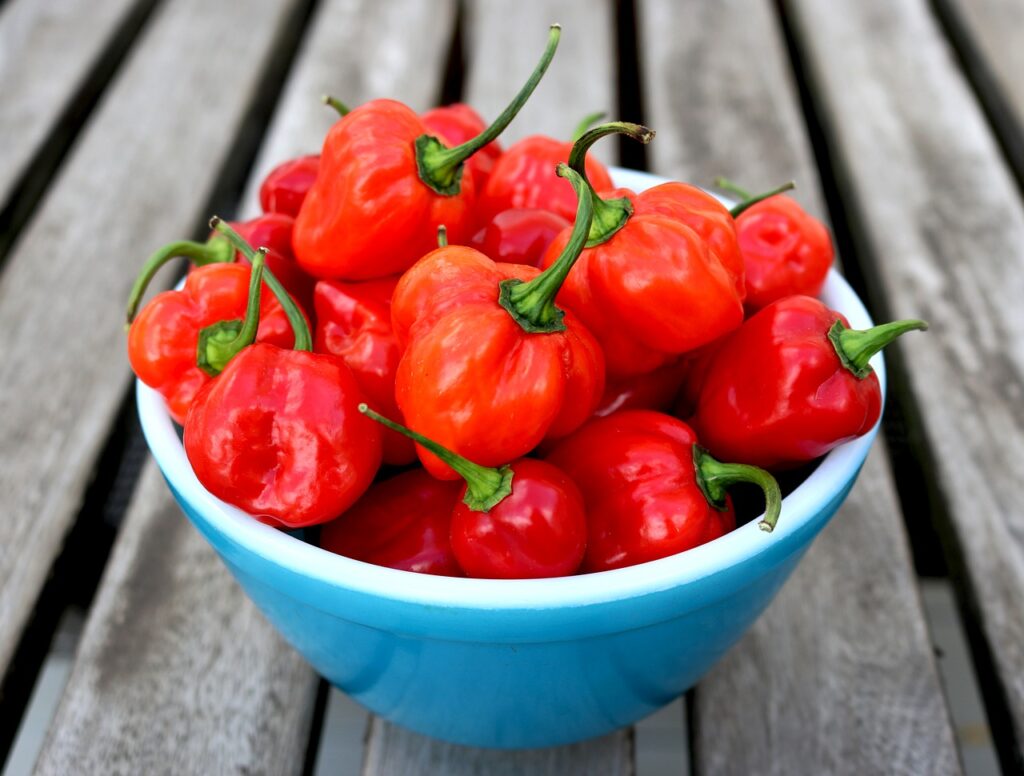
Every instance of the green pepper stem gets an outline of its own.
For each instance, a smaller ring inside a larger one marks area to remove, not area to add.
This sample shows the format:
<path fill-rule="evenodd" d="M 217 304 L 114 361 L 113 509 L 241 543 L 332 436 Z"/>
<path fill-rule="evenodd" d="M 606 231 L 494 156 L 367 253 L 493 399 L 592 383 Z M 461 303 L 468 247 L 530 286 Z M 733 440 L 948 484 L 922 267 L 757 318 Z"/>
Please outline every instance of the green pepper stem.
<path fill-rule="evenodd" d="M 295 301 L 272 272 L 265 268 L 263 272 L 263 279 L 282 306 L 294 334 L 294 350 L 307 351 L 312 351 L 312 337 L 305 317 Z M 215 215 L 210 221 L 210 227 L 222 234 L 252 263 L 256 255 L 256 250 L 225 221 Z"/>
<path fill-rule="evenodd" d="M 773 189 L 755 195 L 740 187 L 724 177 L 715 178 L 715 185 L 722 190 L 739 196 L 742 201 L 733 207 L 730 212 L 734 219 L 754 205 L 764 200 L 795 188 L 795 181 L 789 181 Z"/>
<path fill-rule="evenodd" d="M 130 292 L 126 309 L 126 325 L 131 325 L 142 298 L 151 280 L 162 267 L 174 258 L 181 257 L 188 258 L 196 267 L 216 263 L 231 263 L 234 259 L 234 250 L 229 242 L 222 237 L 214 235 L 205 243 L 190 241 L 175 241 L 161 247 L 147 259 Z"/>
<path fill-rule="evenodd" d="M 507 107 L 483 133 L 460 145 L 449 148 L 436 138 L 425 134 L 417 138 L 415 143 L 418 171 L 422 181 L 440 195 L 453 196 L 459 192 L 463 164 L 471 155 L 497 138 L 516 116 L 536 88 L 551 62 L 560 40 L 561 26 L 555 23 L 550 29 L 548 41 L 542 57 L 524 86 Z"/>
<path fill-rule="evenodd" d="M 234 356 L 243 349 L 255 341 L 260 318 L 260 305 L 266 248 L 260 248 L 251 261 L 252 265 L 245 315 L 244 319 L 240 321 L 236 319 L 217 322 L 200 330 L 197 349 L 197 365 L 211 376 L 218 376 Z"/>
<path fill-rule="evenodd" d="M 605 111 L 598 111 L 586 115 L 575 128 L 571 136 L 571 141 L 575 144 L 592 125 L 601 120 L 607 115 Z"/>
<path fill-rule="evenodd" d="M 367 404 L 361 403 L 358 407 L 358 411 L 392 430 L 407 437 L 425 448 L 456 472 L 465 480 L 467 487 L 464 503 L 475 511 L 487 512 L 512 492 L 511 486 L 513 475 L 511 467 L 507 465 L 497 468 L 481 466 L 446 448 L 436 442 L 369 409 Z"/>
<path fill-rule="evenodd" d="M 586 155 L 592 145 L 601 138 L 611 134 L 623 134 L 644 144 L 649 143 L 655 134 L 653 130 L 638 124 L 623 122 L 608 122 L 583 133 L 574 143 L 569 158 L 569 166 L 582 177 L 594 200 L 594 216 L 586 247 L 592 247 L 607 241 L 626 224 L 633 211 L 633 207 L 628 198 L 624 197 L 603 200 L 597 195 L 587 177 L 585 165 Z"/>
<path fill-rule="evenodd" d="M 555 299 L 564 281 L 585 247 L 593 219 L 593 197 L 582 176 L 561 162 L 556 169 L 557 175 L 569 180 L 575 190 L 578 200 L 576 219 L 567 244 L 555 262 L 538 276 L 526 283 L 514 278 L 500 282 L 499 302 L 525 331 L 532 333 L 549 333 L 565 330 L 564 312 L 555 305 Z"/>
<path fill-rule="evenodd" d="M 855 330 L 847 328 L 839 319 L 829 328 L 828 335 L 842 364 L 859 379 L 864 379 L 873 371 L 869 363 L 871 358 L 901 335 L 913 330 L 927 330 L 928 324 L 924 321 L 916 319 L 904 319 L 883 324 L 864 330 Z"/>
<path fill-rule="evenodd" d="M 448 247 L 448 240 L 447 229 L 445 225 L 439 225 L 437 231 L 437 242 L 438 248 Z"/>
<path fill-rule="evenodd" d="M 765 470 L 751 465 L 726 463 L 719 462 L 700 446 L 695 444 L 693 448 L 693 457 L 697 483 L 711 506 L 720 510 L 726 509 L 726 489 L 729 485 L 742 482 L 754 484 L 761 488 L 765 497 L 765 513 L 758 526 L 763 530 L 770 533 L 775 527 L 781 512 L 782 496 L 777 482 L 773 476 Z"/>
<path fill-rule="evenodd" d="M 348 115 L 351 110 L 347 105 L 337 98 L 333 96 L 324 94 L 321 98 L 321 101 L 326 105 L 334 109 L 338 113 L 340 117 L 344 117 Z"/>

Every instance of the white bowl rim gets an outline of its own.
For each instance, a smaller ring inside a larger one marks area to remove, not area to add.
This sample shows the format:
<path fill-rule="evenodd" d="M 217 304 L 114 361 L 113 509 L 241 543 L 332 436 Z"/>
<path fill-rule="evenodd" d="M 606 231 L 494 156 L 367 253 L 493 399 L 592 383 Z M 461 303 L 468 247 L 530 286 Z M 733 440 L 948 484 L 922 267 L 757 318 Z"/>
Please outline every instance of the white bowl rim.
<path fill-rule="evenodd" d="M 137 400 L 142 429 L 154 458 L 171 485 L 214 528 L 240 547 L 295 574 L 338 588 L 407 603 L 456 608 L 498 610 L 545 609 L 585 606 L 623 600 L 686 585 L 749 560 L 801 530 L 856 473 L 866 457 L 879 424 L 866 435 L 832 449 L 808 478 L 784 498 L 782 515 L 775 530 L 769 534 L 760 530 L 755 519 L 718 539 L 679 554 L 622 569 L 569 577 L 529 580 L 488 580 L 420 575 L 410 584 L 411 573 L 379 566 L 336 555 L 255 520 L 241 510 L 220 500 L 204 489 L 193 472 L 161 394 L 137 380 Z M 874 325 L 861 300 L 835 269 L 831 270 L 821 296 L 825 302 L 845 314 L 855 329 Z M 641 190 L 669 180 L 639 171 L 611 167 L 616 185 Z M 886 375 L 881 353 L 871 361 L 885 397 Z"/>

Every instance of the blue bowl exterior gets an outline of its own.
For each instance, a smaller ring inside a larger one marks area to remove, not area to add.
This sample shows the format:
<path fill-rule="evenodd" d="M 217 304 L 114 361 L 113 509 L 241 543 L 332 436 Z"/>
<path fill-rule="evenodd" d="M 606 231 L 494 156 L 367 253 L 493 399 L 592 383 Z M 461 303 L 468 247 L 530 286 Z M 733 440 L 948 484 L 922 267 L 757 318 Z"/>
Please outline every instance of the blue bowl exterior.
<path fill-rule="evenodd" d="M 452 742 L 482 747 L 527 748 L 562 744 L 598 736 L 641 719 L 694 685 L 748 628 L 776 594 L 813 540 L 845 499 L 860 469 L 803 527 L 743 563 L 681 585 L 636 597 L 565 609 L 463 609 L 429 606 L 383 598 L 293 572 L 233 542 L 171 487 L 185 513 L 209 541 L 248 594 L 283 636 L 330 682 L 380 716 L 421 733 Z"/>

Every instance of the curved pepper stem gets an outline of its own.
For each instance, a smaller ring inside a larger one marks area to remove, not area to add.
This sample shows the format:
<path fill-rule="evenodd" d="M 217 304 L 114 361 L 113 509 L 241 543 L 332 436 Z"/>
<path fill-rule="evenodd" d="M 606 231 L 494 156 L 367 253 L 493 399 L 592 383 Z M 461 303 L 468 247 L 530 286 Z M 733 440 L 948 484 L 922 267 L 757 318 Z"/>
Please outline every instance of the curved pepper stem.
<path fill-rule="evenodd" d="M 499 503 L 512 492 L 513 470 L 507 465 L 497 468 L 481 466 L 449 450 L 438 443 L 369 409 L 367 404 L 362 403 L 357 407 L 360 412 L 388 428 L 407 437 L 427 449 L 460 475 L 467 482 L 467 489 L 463 502 L 474 511 L 486 512 Z"/>
<path fill-rule="evenodd" d="M 312 339 L 309 327 L 303 314 L 294 300 L 280 282 L 269 269 L 263 268 L 263 279 L 280 303 L 293 330 L 295 339 L 293 349 L 303 351 L 312 351 Z M 223 234 L 236 249 L 240 251 L 253 264 L 257 253 L 247 241 L 243 238 L 226 222 L 215 215 L 209 222 L 210 227 Z"/>
<path fill-rule="evenodd" d="M 420 179 L 435 192 L 444 196 L 453 196 L 459 193 L 464 162 L 474 153 L 496 139 L 512 121 L 532 94 L 551 62 L 559 42 L 561 31 L 560 25 L 554 24 L 550 29 L 548 42 L 541 59 L 524 86 L 508 106 L 486 130 L 475 138 L 453 148 L 448 148 L 437 138 L 426 134 L 419 136 L 415 142 L 417 164 Z"/>
<path fill-rule="evenodd" d="M 348 115 L 352 111 L 349 107 L 339 99 L 333 96 L 324 94 L 321 98 L 321 100 L 325 105 L 334 109 L 342 118 Z"/>
<path fill-rule="evenodd" d="M 914 330 L 927 330 L 928 324 L 924 321 L 916 319 L 905 319 L 878 325 L 867 330 L 855 330 L 847 328 L 839 319 L 829 328 L 828 335 L 842 364 L 859 379 L 863 379 L 873 372 L 869 362 L 872 357 L 904 333 Z"/>
<path fill-rule="evenodd" d="M 611 134 L 622 134 L 647 145 L 655 135 L 654 131 L 641 125 L 625 122 L 610 122 L 596 127 L 585 132 L 574 143 L 569 158 L 569 166 L 582 177 L 594 200 L 594 216 L 586 247 L 592 247 L 606 242 L 627 223 L 633 212 L 633 207 L 628 198 L 624 197 L 603 200 L 597 195 L 587 177 L 585 166 L 586 155 L 592 145 L 599 139 Z"/>
<path fill-rule="evenodd" d="M 230 320 L 220 321 L 200 330 L 197 349 L 197 365 L 208 374 L 215 377 L 221 373 L 231 359 L 240 351 L 255 341 L 260 317 L 260 301 L 265 263 L 266 248 L 260 248 L 253 257 L 245 316 L 243 320 Z"/>
<path fill-rule="evenodd" d="M 745 482 L 757 485 L 763 490 L 765 498 L 765 515 L 758 524 L 762 531 L 771 532 L 775 527 L 781 512 L 782 496 L 777 482 L 773 476 L 765 470 L 751 465 L 722 463 L 713 458 L 705 449 L 695 444 L 693 448 L 693 457 L 697 483 L 711 506 L 719 510 L 726 510 L 726 488 L 733 483 Z"/>
<path fill-rule="evenodd" d="M 525 331 L 531 333 L 551 333 L 565 330 L 564 312 L 555 305 L 555 299 L 565 279 L 584 249 L 593 219 L 593 198 L 588 186 L 580 175 L 561 162 L 556 169 L 557 175 L 568 179 L 577 194 L 578 204 L 576 219 L 569 239 L 561 254 L 549 268 L 527 283 L 513 278 L 502 281 L 499 285 L 499 302 Z"/>
<path fill-rule="evenodd" d="M 147 259 L 130 292 L 126 309 L 126 326 L 131 324 L 147 288 L 152 279 L 161 268 L 170 261 L 178 257 L 188 258 L 194 266 L 204 266 L 208 264 L 234 262 L 235 252 L 229 241 L 222 237 L 214 235 L 205 243 L 190 241 L 175 241 L 161 247 Z"/>
<path fill-rule="evenodd" d="M 598 111 L 586 115 L 575 128 L 571 136 L 571 142 L 575 143 L 597 122 L 603 119 L 607 115 L 605 111 Z"/>
<path fill-rule="evenodd" d="M 796 188 L 795 181 L 789 181 L 769 191 L 757 194 L 752 194 L 724 177 L 717 177 L 715 181 L 715 186 L 722 190 L 739 196 L 742 201 L 729 210 L 734 219 L 754 205 L 766 199 Z"/>

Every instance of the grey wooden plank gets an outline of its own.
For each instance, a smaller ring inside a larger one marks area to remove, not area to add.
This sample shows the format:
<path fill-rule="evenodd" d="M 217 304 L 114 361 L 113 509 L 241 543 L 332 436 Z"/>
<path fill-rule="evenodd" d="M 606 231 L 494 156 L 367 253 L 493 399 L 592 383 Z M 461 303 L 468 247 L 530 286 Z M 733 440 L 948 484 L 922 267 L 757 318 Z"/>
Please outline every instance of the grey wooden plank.
<path fill-rule="evenodd" d="M 609 0 L 557 0 L 541 3 L 512 0 L 477 0 L 466 5 L 466 32 L 467 78 L 463 97 L 488 120 L 493 119 L 504 107 L 535 64 L 543 47 L 545 32 L 552 23 L 561 23 L 563 30 L 558 52 L 546 75 L 529 102 L 502 136 L 504 147 L 528 135 L 543 134 L 568 140 L 579 121 L 595 111 L 606 111 L 610 120 L 629 117 L 615 117 L 616 95 L 616 65 L 614 4 Z M 618 159 L 616 142 L 606 141 L 595 146 L 593 153 L 606 164 Z"/>
<path fill-rule="evenodd" d="M 127 376 L 122 317 L 123 301 L 145 252 L 172 236 L 189 232 L 200 217 L 199 209 L 213 187 L 216 168 L 230 151 L 234 134 L 258 85 L 258 72 L 290 5 L 264 0 L 245 9 L 219 4 L 214 10 L 198 0 L 180 0 L 159 11 L 111 87 L 0 276 L 0 382 L 5 388 L 0 394 L 0 496 L 6 508 L 0 526 L 0 674 L 5 671 L 13 649 L 82 498 L 94 462 L 122 398 Z M 222 45 L 223 31 L 245 22 L 248 32 L 245 58 Z"/>
<path fill-rule="evenodd" d="M 1024 210 L 1020 194 L 927 1 L 890 3 L 879 0 L 825 4 L 801 1 L 787 4 L 814 90 L 863 248 L 874 259 L 871 276 L 894 317 L 923 317 L 933 324 L 930 332 L 898 348 L 934 467 L 933 477 L 946 502 L 950 536 L 963 569 L 971 623 L 993 662 L 982 666 L 986 696 L 1005 767 L 1024 768 L 1024 506 L 1019 489 L 1024 479 L 1024 341 L 1018 335 L 1024 325 Z"/>
<path fill-rule="evenodd" d="M 300 773 L 318 679 L 305 662 L 274 633 L 178 510 L 150 462 L 118 540 L 89 621 L 74 670 L 40 762 L 40 773 L 91 772 L 219 772 Z M 285 87 L 249 187 L 249 202 L 267 165 L 319 142 L 325 129 L 319 95 L 337 86 L 335 79 L 343 77 L 348 98 L 358 103 L 383 94 L 421 106 L 431 103 L 439 91 L 444 59 L 454 27 L 454 2 L 426 4 L 416 0 L 380 4 L 370 0 L 327 0 L 320 4 Z"/>
<path fill-rule="evenodd" d="M 0 7 L 0 101 L 0 136 L 5 139 L 0 145 L 0 205 L 5 204 L 11 196 L 13 187 L 52 131 L 74 95 L 82 89 L 89 71 L 106 49 L 118 28 L 140 3 L 135 0 L 110 0 L 98 3 L 91 0 L 11 0 Z"/>
<path fill-rule="evenodd" d="M 563 35 L 554 63 L 522 113 L 508 130 L 511 138 L 541 132 L 568 137 L 578 119 L 589 112 L 614 105 L 612 4 L 569 0 L 543 4 L 490 0 L 467 5 L 466 46 L 468 80 L 463 97 L 486 117 L 495 117 L 531 70 L 542 46 L 545 32 L 552 22 L 562 23 Z M 415 773 L 632 773 L 631 734 L 623 731 L 592 742 L 566 747 L 507 753 L 473 749 L 437 742 L 375 718 L 369 732 L 365 775 Z M 613 151 L 605 148 L 605 159 Z"/>
<path fill-rule="evenodd" d="M 954 739 L 937 674 L 884 449 L 878 442 L 848 501 L 813 546 L 790 581 L 757 624 L 696 689 L 693 712 L 695 766 L 699 773 L 947 773 L 959 770 Z M 655 171 L 706 184 L 722 172 L 757 189 L 792 177 L 798 181 L 798 199 L 819 215 L 825 212 L 778 25 L 770 3 L 741 0 L 702 4 L 646 1 L 639 6 L 648 120 L 659 133 L 649 150 Z"/>
<path fill-rule="evenodd" d="M 628 776 L 633 775 L 632 734 L 627 728 L 592 741 L 556 748 L 512 751 L 473 748 L 451 745 L 407 731 L 375 717 L 368 735 L 363 776 L 418 776 L 422 774 L 443 774 L 447 776 L 516 776 L 523 774 L 546 776 Z"/>

